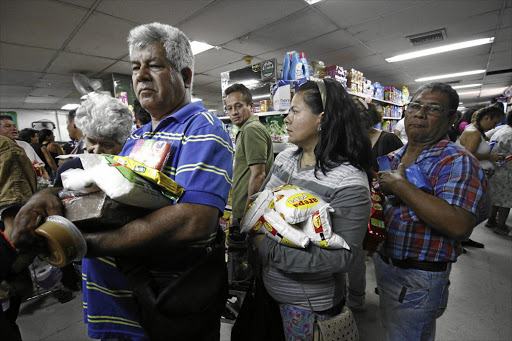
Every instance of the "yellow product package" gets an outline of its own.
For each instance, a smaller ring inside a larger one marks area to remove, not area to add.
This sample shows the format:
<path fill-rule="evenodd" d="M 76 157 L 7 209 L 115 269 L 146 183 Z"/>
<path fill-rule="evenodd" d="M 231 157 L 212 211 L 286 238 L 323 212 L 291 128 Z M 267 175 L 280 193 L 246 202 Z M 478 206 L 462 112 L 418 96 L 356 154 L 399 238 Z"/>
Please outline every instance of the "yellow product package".
<path fill-rule="evenodd" d="M 263 225 L 260 229 L 264 231 L 267 236 L 280 244 L 292 247 L 301 248 L 305 248 L 309 244 L 310 240 L 301 229 L 294 225 L 287 223 L 276 211 L 270 210 L 263 215 Z"/>
<path fill-rule="evenodd" d="M 126 157 L 113 155 L 103 155 L 111 164 L 118 163 L 122 165 L 140 176 L 161 187 L 164 191 L 163 192 L 164 195 L 174 197 L 176 202 L 182 195 L 186 190 L 173 180 L 159 170 L 149 167 L 144 164 Z"/>
<path fill-rule="evenodd" d="M 254 226 L 263 215 L 268 211 L 273 208 L 273 198 L 271 190 L 265 190 L 260 192 L 257 198 L 250 204 L 248 209 L 244 216 L 240 230 L 242 232 L 255 232 Z"/>
<path fill-rule="evenodd" d="M 350 247 L 342 237 L 333 232 L 330 215 L 335 210 L 328 204 L 321 207 L 308 218 L 305 222 L 300 224 L 304 232 L 313 244 L 322 248 L 335 249 L 340 249 L 344 248 L 350 250 Z"/>
<path fill-rule="evenodd" d="M 275 209 L 285 220 L 288 224 L 296 224 L 304 221 L 308 218 L 321 207 L 327 203 L 317 195 L 302 189 L 299 187 L 295 186 L 292 187 L 281 188 L 274 190 L 274 199 Z"/>

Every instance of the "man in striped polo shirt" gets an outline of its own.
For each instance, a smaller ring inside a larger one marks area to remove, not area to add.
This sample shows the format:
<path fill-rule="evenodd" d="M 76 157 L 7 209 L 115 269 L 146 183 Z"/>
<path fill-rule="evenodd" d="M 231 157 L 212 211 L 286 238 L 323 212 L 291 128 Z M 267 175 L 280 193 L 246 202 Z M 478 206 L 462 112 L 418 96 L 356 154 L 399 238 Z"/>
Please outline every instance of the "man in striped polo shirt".
<path fill-rule="evenodd" d="M 92 316 L 88 323 L 105 326 L 104 333 L 96 335 L 103 339 L 112 338 L 127 340 L 167 340 L 171 338 L 178 340 L 218 340 L 220 336 L 220 318 L 227 296 L 227 275 L 218 223 L 225 206 L 232 180 L 232 145 L 228 134 L 219 119 L 205 110 L 201 102 L 191 102 L 191 95 L 194 59 L 188 38 L 180 30 L 168 25 L 153 23 L 132 28 L 128 37 L 134 91 L 143 108 L 150 113 L 152 121 L 132 133 L 119 155 L 127 156 L 139 139 L 149 139 L 170 142 L 171 152 L 163 172 L 185 188 L 185 192 L 177 204 L 159 209 L 118 229 L 86 234 L 88 257 L 116 256 L 116 263 L 112 263 L 113 272 L 120 268 L 125 276 L 107 291 L 100 286 L 90 285 L 112 297 L 133 298 L 131 305 L 118 304 L 113 310 L 111 302 L 87 301 L 89 311 L 96 304 L 96 311 L 111 312 Z M 62 207 L 55 197 L 56 189 L 37 193 L 18 214 L 14 241 L 18 247 L 30 244 L 37 215 L 62 214 Z M 123 313 L 123 317 L 117 316 L 115 309 Z"/>

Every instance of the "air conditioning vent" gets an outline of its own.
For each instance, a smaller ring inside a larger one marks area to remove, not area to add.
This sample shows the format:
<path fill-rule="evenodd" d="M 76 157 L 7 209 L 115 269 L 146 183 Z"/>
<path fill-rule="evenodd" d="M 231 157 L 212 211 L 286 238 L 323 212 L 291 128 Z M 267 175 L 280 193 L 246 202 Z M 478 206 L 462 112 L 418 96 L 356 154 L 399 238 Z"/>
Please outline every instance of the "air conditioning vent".
<path fill-rule="evenodd" d="M 413 46 L 423 45 L 426 44 L 441 41 L 445 39 L 446 37 L 446 31 L 443 27 L 443 29 L 436 30 L 418 34 L 417 34 L 405 37 L 410 39 L 410 41 Z"/>

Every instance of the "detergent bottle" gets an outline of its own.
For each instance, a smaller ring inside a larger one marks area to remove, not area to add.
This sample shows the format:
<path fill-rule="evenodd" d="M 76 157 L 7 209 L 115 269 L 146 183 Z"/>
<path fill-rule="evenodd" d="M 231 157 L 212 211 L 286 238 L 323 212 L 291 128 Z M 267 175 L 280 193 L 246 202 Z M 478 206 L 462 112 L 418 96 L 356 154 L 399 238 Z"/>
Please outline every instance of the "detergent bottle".
<path fill-rule="evenodd" d="M 300 60 L 302 64 L 303 73 L 303 77 L 307 78 L 308 77 L 311 75 L 310 72 L 310 67 L 308 62 L 305 56 L 305 52 L 301 52 L 300 55 Z"/>
<path fill-rule="evenodd" d="M 303 72 L 303 67 L 301 62 L 299 58 L 299 54 L 296 52 L 292 52 L 292 57 L 290 69 L 290 79 L 295 80 L 296 80 L 300 79 L 304 77 Z"/>
<path fill-rule="evenodd" d="M 284 61 L 283 66 L 282 73 L 282 79 L 285 80 L 290 80 L 290 69 L 291 57 L 289 53 L 285 53 Z"/>

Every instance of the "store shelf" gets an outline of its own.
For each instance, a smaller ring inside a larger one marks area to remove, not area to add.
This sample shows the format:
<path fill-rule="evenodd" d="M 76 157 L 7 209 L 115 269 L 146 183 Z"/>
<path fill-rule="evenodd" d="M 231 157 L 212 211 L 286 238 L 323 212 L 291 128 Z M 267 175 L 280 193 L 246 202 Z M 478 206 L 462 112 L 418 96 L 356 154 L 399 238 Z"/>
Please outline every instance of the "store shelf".
<path fill-rule="evenodd" d="M 365 95 L 357 94 L 358 93 L 353 93 L 347 90 L 348 94 L 363 98 L 369 97 L 373 100 L 379 102 L 393 105 L 398 106 L 403 106 L 403 104 L 399 104 L 389 101 L 383 100 L 376 98 Z"/>
<path fill-rule="evenodd" d="M 267 111 L 269 112 L 264 112 L 254 113 L 255 115 L 260 116 L 267 116 L 278 115 L 287 114 L 287 111 Z M 228 121 L 230 120 L 229 116 L 220 116 L 222 117 L 217 117 L 222 121 Z"/>

